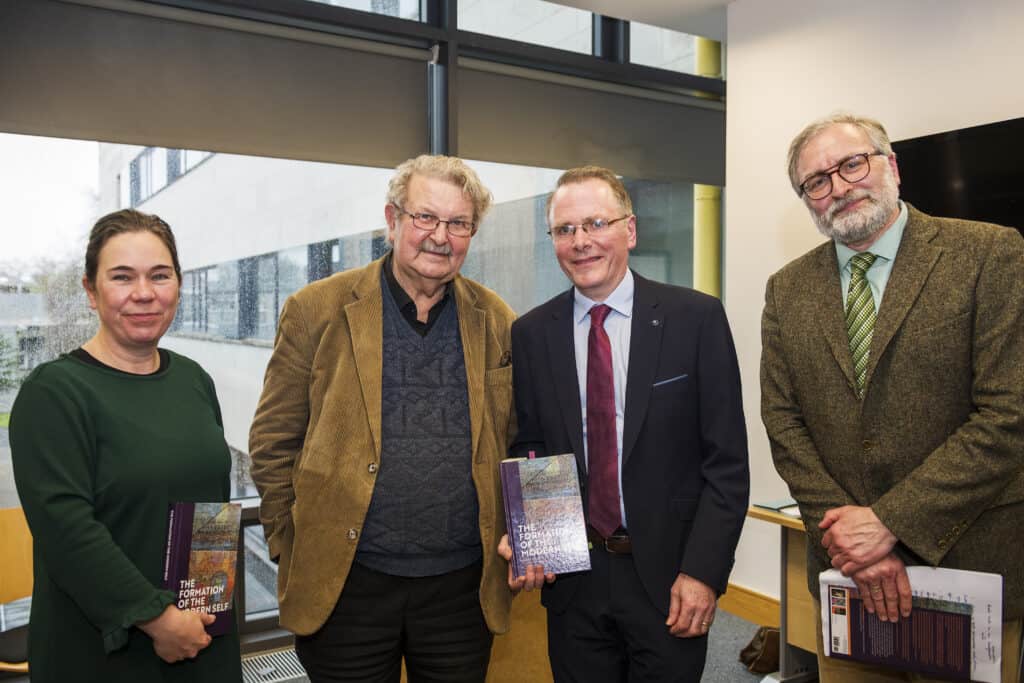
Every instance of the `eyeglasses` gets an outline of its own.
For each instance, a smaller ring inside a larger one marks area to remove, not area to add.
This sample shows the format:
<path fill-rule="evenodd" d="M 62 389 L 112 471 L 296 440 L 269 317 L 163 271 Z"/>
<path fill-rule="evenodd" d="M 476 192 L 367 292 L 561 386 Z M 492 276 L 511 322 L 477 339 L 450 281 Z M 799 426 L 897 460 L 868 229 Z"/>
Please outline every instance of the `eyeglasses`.
<path fill-rule="evenodd" d="M 569 224 L 565 224 L 553 227 L 548 233 L 554 241 L 571 241 L 578 230 L 581 230 L 589 235 L 596 236 L 603 234 L 614 224 L 618 222 L 632 217 L 634 214 L 627 214 L 618 218 L 607 220 L 600 218 L 588 219 L 577 225 Z"/>
<path fill-rule="evenodd" d="M 476 227 L 476 222 L 459 219 L 452 219 L 444 220 L 435 215 L 425 212 L 412 213 L 405 210 L 398 205 L 394 205 L 397 210 L 402 214 L 408 215 L 412 220 L 413 225 L 418 229 L 430 232 L 434 231 L 440 223 L 445 223 L 448 234 L 458 237 L 466 237 L 472 235 Z"/>
<path fill-rule="evenodd" d="M 832 192 L 833 187 L 832 174 L 838 174 L 845 182 L 852 183 L 862 180 L 870 174 L 870 156 L 888 156 L 885 152 L 875 151 L 875 152 L 855 154 L 844 159 L 834 166 L 811 176 L 799 185 L 801 193 L 811 199 L 815 200 L 824 198 Z"/>

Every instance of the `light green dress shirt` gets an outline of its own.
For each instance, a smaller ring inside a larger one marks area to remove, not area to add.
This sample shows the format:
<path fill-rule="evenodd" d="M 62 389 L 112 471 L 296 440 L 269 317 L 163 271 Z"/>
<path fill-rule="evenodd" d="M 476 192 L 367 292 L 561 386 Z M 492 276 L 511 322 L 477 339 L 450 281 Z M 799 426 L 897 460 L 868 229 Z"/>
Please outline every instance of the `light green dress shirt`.
<path fill-rule="evenodd" d="M 900 212 L 894 223 L 867 251 L 878 256 L 866 274 L 876 306 L 876 310 L 880 310 L 880 305 L 903 234 L 908 218 L 907 206 L 900 200 Z M 858 252 L 836 241 L 835 245 L 841 281 L 843 304 L 845 309 L 851 277 L 850 259 Z"/>

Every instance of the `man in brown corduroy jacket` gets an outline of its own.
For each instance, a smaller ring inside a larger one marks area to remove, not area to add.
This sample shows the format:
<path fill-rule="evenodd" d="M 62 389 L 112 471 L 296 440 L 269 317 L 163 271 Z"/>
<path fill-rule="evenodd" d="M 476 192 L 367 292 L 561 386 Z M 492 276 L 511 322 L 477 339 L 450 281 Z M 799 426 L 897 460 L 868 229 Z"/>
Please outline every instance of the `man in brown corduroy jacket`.
<path fill-rule="evenodd" d="M 312 681 L 398 681 L 403 660 L 411 681 L 484 682 L 494 634 L 508 630 L 511 594 L 506 584 L 507 564 L 495 551 L 505 525 L 498 470 L 514 430 L 510 330 L 514 314 L 496 293 L 458 273 L 492 197 L 469 165 L 454 157 L 421 155 L 400 165 L 390 183 L 384 212 L 392 250 L 373 263 L 309 284 L 286 301 L 250 436 L 252 477 L 261 494 L 260 514 L 271 558 L 278 562 L 279 623 L 296 634 L 296 651 Z"/>

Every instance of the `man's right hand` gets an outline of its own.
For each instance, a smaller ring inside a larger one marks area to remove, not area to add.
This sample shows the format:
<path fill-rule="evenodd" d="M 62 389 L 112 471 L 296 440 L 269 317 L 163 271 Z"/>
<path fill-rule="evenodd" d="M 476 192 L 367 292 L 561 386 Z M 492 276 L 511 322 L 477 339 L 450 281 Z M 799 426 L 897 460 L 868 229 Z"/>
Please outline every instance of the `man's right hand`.
<path fill-rule="evenodd" d="M 881 621 L 897 622 L 900 615 L 907 618 L 911 612 L 911 587 L 904 562 L 891 551 L 879 561 L 854 573 L 851 577 L 857 586 L 866 610 L 870 613 L 876 613 Z"/>
<path fill-rule="evenodd" d="M 215 615 L 207 613 L 181 610 L 174 605 L 168 605 L 159 617 L 137 624 L 153 641 L 154 652 L 166 662 L 171 663 L 196 657 L 199 651 L 208 646 L 212 640 L 204 627 L 215 622 Z"/>
<path fill-rule="evenodd" d="M 541 588 L 544 583 L 551 583 L 555 581 L 556 575 L 552 573 L 544 573 L 542 565 L 528 565 L 525 570 L 525 575 L 518 577 L 513 576 L 512 563 L 512 550 L 506 533 L 499 542 L 498 553 L 509 563 L 508 576 L 508 585 L 514 595 L 524 589 L 530 591 Z"/>

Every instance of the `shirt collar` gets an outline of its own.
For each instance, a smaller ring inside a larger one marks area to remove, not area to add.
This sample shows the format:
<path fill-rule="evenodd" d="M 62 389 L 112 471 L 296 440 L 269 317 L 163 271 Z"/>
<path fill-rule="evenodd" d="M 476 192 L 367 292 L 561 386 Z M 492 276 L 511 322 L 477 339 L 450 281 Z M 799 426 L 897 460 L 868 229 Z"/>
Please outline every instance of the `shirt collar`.
<path fill-rule="evenodd" d="M 895 259 L 908 218 L 908 211 L 905 203 L 900 200 L 900 210 L 899 214 L 891 227 L 883 233 L 881 237 L 872 245 L 868 251 L 880 258 L 891 262 Z M 836 250 L 839 267 L 841 272 L 847 269 L 850 259 L 859 252 L 854 250 L 843 244 L 836 242 Z"/>
<path fill-rule="evenodd" d="M 602 302 L 617 312 L 629 318 L 632 314 L 635 285 L 631 270 L 627 268 L 625 275 L 622 280 L 612 293 Z M 574 288 L 574 322 L 579 325 L 589 312 L 592 307 L 598 303 L 590 299 Z"/>
<path fill-rule="evenodd" d="M 385 279 L 399 310 L 403 310 L 412 305 L 414 313 L 415 311 L 415 304 L 409 294 L 404 290 L 394 274 L 393 269 L 393 249 L 385 255 L 382 267 Z M 451 292 L 452 282 L 450 281 L 445 284 L 443 296 L 431 310 L 435 308 L 439 311 L 441 304 L 447 300 Z"/>

